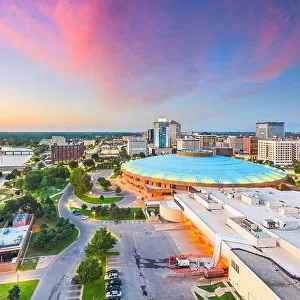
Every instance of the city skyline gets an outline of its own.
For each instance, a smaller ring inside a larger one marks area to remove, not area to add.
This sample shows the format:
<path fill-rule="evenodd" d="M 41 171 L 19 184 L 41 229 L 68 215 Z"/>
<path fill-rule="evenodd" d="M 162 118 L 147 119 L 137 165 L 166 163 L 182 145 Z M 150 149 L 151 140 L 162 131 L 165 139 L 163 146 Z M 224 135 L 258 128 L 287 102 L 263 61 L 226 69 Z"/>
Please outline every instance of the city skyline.
<path fill-rule="evenodd" d="M 8 0 L 0 3 L 0 39 L 1 85 L 0 90 L 1 108 L 0 131 L 145 131 L 159 115 L 183 124 L 183 130 L 208 131 L 255 131 L 255 122 L 260 121 L 286 121 L 286 131 L 300 131 L 298 119 L 300 86 L 298 80 L 300 72 L 299 62 L 300 54 L 300 2 L 292 0 L 284 3 L 277 0 L 267 0 L 261 3 L 250 1 L 190 1 L 188 5 L 180 1 L 154 1 L 150 3 L 141 1 L 110 1 L 82 0 L 18 1 Z"/>

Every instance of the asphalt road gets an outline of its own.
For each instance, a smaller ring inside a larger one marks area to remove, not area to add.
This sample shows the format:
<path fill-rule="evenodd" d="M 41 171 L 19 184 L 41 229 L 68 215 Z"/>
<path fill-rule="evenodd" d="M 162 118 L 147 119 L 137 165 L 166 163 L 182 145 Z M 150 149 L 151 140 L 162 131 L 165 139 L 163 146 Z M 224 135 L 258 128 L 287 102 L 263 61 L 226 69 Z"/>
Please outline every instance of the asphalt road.
<path fill-rule="evenodd" d="M 73 217 L 66 205 L 72 192 L 72 188 L 69 184 L 59 202 L 59 211 L 61 216 L 65 218 L 69 218 L 79 230 L 80 234 L 76 241 L 59 255 L 43 275 L 38 288 L 33 298 L 35 300 L 44 299 L 46 300 L 63 299 L 66 285 L 70 280 L 70 279 L 76 272 L 77 266 L 84 257 L 84 245 L 91 239 L 95 232 L 100 226 L 100 224 L 90 220 L 86 221 Z"/>

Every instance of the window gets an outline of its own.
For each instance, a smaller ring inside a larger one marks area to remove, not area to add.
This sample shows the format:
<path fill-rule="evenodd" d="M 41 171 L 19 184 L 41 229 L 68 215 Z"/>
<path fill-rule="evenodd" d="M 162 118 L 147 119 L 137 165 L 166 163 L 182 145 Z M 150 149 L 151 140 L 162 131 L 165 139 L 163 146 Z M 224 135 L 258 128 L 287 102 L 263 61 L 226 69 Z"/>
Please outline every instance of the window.
<path fill-rule="evenodd" d="M 236 261 L 231 260 L 231 265 L 234 270 L 239 274 L 239 266 L 234 262 Z"/>

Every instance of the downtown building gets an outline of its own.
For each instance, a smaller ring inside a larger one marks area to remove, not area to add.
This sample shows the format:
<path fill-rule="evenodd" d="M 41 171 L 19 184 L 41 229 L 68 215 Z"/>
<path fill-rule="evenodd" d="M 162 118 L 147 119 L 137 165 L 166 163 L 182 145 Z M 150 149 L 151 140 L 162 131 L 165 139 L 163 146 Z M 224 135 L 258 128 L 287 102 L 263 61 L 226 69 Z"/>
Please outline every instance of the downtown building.
<path fill-rule="evenodd" d="M 128 155 L 133 156 L 131 155 L 143 153 L 146 155 L 148 154 L 148 145 L 147 141 L 143 140 L 144 139 L 132 138 L 134 139 L 129 139 L 127 145 L 127 151 Z"/>
<path fill-rule="evenodd" d="M 258 139 L 255 137 L 244 137 L 243 140 L 243 151 L 248 154 L 249 154 L 250 158 L 256 160 L 258 155 Z"/>
<path fill-rule="evenodd" d="M 173 120 L 172 120 L 169 125 L 169 129 L 170 139 L 171 146 L 176 146 L 176 140 L 181 138 L 181 124 Z"/>
<path fill-rule="evenodd" d="M 154 147 L 157 148 L 169 148 L 170 146 L 170 140 L 169 123 L 167 119 L 165 118 L 159 118 L 155 120 L 154 125 Z"/>
<path fill-rule="evenodd" d="M 285 136 L 285 123 L 283 122 L 257 122 L 256 125 L 256 137 L 259 139 L 269 139 L 274 137 L 279 138 L 284 138 Z"/>
<path fill-rule="evenodd" d="M 51 160 L 52 164 L 54 164 L 60 162 L 67 162 L 75 160 L 77 160 L 83 156 L 84 154 L 84 144 L 83 142 L 79 142 L 77 143 L 73 142 L 71 143 L 59 144 L 55 143 L 51 145 Z"/>
<path fill-rule="evenodd" d="M 179 150 L 186 149 L 190 149 L 199 150 L 205 148 L 212 148 L 216 146 L 216 135 L 198 135 L 194 137 L 186 137 L 181 139 L 177 139 L 177 149 Z"/>
<path fill-rule="evenodd" d="M 234 152 L 239 152 L 243 150 L 244 146 L 243 141 L 243 137 L 241 136 L 228 136 L 227 141 L 228 144 L 230 148 L 233 148 Z"/>
<path fill-rule="evenodd" d="M 294 160 L 300 160 L 300 141 L 286 140 L 258 140 L 258 160 L 268 161 L 272 161 L 276 165 L 282 166 L 293 165 Z"/>

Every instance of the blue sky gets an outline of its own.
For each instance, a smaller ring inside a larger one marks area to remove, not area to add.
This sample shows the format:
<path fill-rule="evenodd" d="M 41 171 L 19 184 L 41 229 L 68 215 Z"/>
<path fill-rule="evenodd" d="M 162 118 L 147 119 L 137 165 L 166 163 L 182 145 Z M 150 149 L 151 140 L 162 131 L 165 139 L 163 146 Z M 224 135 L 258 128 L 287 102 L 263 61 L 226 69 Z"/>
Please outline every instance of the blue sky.
<path fill-rule="evenodd" d="M 126 2 L 119 0 L 108 1 L 86 0 L 76 0 L 22 1 L 8 0 L 0 3 L 0 49 L 1 79 L 0 93 L 2 116 L 0 120 L 0 130 L 11 131 L 27 130 L 34 131 L 52 130 L 113 131 L 142 130 L 149 128 L 155 118 L 162 116 L 179 121 L 185 130 L 216 131 L 254 131 L 256 121 L 285 121 L 288 132 L 300 130 L 299 118 L 300 66 L 300 2 L 296 0 L 285 1 L 271 0 L 257 1 L 243 0 L 182 1 L 178 0 L 155 1 L 131 0 Z"/>

